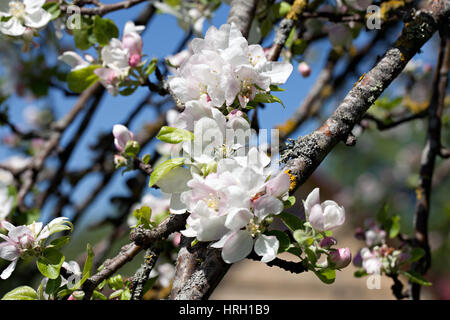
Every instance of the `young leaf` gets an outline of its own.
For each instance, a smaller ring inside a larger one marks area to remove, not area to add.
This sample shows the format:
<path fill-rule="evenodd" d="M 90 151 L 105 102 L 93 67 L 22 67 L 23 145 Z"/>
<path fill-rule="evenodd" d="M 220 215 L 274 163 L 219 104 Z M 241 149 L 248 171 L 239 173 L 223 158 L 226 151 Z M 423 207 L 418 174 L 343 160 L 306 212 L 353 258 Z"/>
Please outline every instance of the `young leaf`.
<path fill-rule="evenodd" d="M 400 271 L 401 274 L 407 277 L 410 281 L 418 284 L 424 286 L 430 286 L 433 284 L 427 280 L 421 275 L 418 273 L 414 271 Z"/>
<path fill-rule="evenodd" d="M 118 38 L 119 34 L 119 31 L 115 24 L 112 20 L 106 18 L 102 18 L 99 16 L 95 16 L 94 21 L 94 35 L 98 43 L 102 46 L 109 44 L 110 40 L 113 38 Z"/>
<path fill-rule="evenodd" d="M 174 158 L 165 161 L 156 167 L 151 174 L 150 179 L 149 186 L 151 187 L 156 183 L 166 174 L 171 170 L 184 164 L 185 158 Z"/>
<path fill-rule="evenodd" d="M 50 279 L 55 279 L 59 276 L 61 267 L 63 263 L 65 258 L 63 254 L 58 250 L 52 247 L 44 249 L 43 255 L 37 260 L 37 266 L 39 270 L 42 274 Z"/>
<path fill-rule="evenodd" d="M 192 132 L 183 129 L 175 128 L 167 126 L 163 126 L 160 130 L 157 136 L 158 139 L 164 142 L 165 142 L 173 144 L 177 144 L 184 141 L 189 141 L 194 139 L 194 136 Z"/>
<path fill-rule="evenodd" d="M 10 291 L 3 296 L 1 300 L 38 300 L 38 296 L 35 290 L 32 288 L 28 286 L 20 286 Z"/>
<path fill-rule="evenodd" d="M 91 65 L 80 69 L 74 70 L 68 74 L 67 79 L 69 89 L 74 92 L 78 93 L 82 92 L 98 81 L 99 77 L 93 71 L 101 67 L 100 65 Z"/>
<path fill-rule="evenodd" d="M 267 93 L 257 93 L 252 101 L 256 103 L 273 103 L 277 102 L 281 104 L 284 108 L 285 107 L 281 100 L 277 97 Z"/>
<path fill-rule="evenodd" d="M 421 259 L 425 254 L 425 250 L 421 248 L 417 247 L 416 247 L 412 249 L 410 253 L 411 255 L 409 262 L 415 262 Z"/>
<path fill-rule="evenodd" d="M 157 63 L 157 59 L 155 58 L 153 58 L 145 68 L 145 75 L 148 76 L 153 73 L 156 69 Z"/>
<path fill-rule="evenodd" d="M 46 286 L 45 287 L 45 294 L 46 292 L 49 296 L 50 295 L 56 292 L 59 288 L 61 284 L 61 278 L 60 276 L 55 279 L 49 279 Z"/>
<path fill-rule="evenodd" d="M 285 225 L 293 232 L 296 230 L 301 229 L 303 229 L 303 224 L 302 220 L 295 216 L 291 214 L 286 212 L 282 212 L 279 216 Z"/>
<path fill-rule="evenodd" d="M 60 7 L 58 2 L 47 2 L 41 7 L 49 13 L 51 14 L 51 20 L 56 20 L 54 19 L 58 18 L 61 13 Z"/>
<path fill-rule="evenodd" d="M 286 209 L 290 208 L 295 204 L 296 200 L 295 196 L 289 196 L 287 200 L 283 202 L 284 206 L 284 209 Z"/>
<path fill-rule="evenodd" d="M 332 284 L 335 280 L 336 276 L 336 272 L 334 269 L 328 268 L 324 268 L 326 269 L 315 270 L 314 272 L 319 279 L 326 284 Z"/>

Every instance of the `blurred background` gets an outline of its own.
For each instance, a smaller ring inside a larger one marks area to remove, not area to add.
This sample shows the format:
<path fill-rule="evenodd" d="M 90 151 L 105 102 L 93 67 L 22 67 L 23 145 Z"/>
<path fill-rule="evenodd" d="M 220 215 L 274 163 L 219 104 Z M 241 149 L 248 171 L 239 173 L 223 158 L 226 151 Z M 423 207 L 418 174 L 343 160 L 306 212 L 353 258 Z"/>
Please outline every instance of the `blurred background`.
<path fill-rule="evenodd" d="M 87 243 L 94 245 L 97 263 L 117 253 L 120 247 L 129 240 L 127 218 L 143 195 L 149 193 L 158 196 L 158 192 L 147 187 L 149 179 L 135 172 L 121 173 L 114 170 L 111 128 L 118 123 L 125 124 L 146 142 L 141 154 L 150 153 L 153 158 L 158 140 L 154 139 L 154 127 L 164 122 L 164 114 L 172 105 L 171 101 L 156 95 L 149 96 L 147 88 L 140 88 L 131 96 L 112 96 L 106 93 L 97 107 L 86 111 L 73 121 L 61 141 L 62 150 L 76 139 L 77 143 L 64 168 L 66 174 L 36 215 L 41 221 L 48 221 L 59 214 L 76 221 L 74 235 L 64 251 L 68 260 L 84 261 L 84 253 Z M 421 153 L 425 142 L 426 120 L 420 119 L 381 132 L 370 120 L 364 120 L 353 130 L 358 142 L 352 148 L 341 144 L 333 150 L 310 179 L 296 192 L 297 203 L 289 212 L 302 216 L 301 202 L 313 188 L 320 187 L 322 199 L 333 199 L 346 208 L 347 224 L 335 233 L 341 247 L 349 247 L 354 254 L 365 244 L 354 237 L 355 230 L 366 218 L 375 216 L 385 203 L 389 204 L 390 210 L 401 217 L 401 232 L 411 235 Z M 276 93 L 286 107 L 276 104 L 269 104 L 257 114 L 260 128 L 278 128 L 293 138 L 309 133 L 326 119 L 361 75 L 368 70 L 395 40 L 401 29 L 401 24 L 390 24 L 375 42 L 377 31 L 355 26 L 352 43 L 340 51 L 338 61 L 330 68 L 331 80 L 322 85 L 309 117 L 295 130 L 288 127 L 290 117 L 299 109 L 314 88 L 323 69 L 328 68 L 333 45 L 329 35 L 336 31 L 321 27 L 326 33 L 315 36 L 316 24 L 324 23 L 316 19 L 304 28 L 311 40 L 300 54 L 285 52 L 283 58 L 290 58 L 295 68 L 287 83 L 282 86 L 285 91 Z M 0 94 L 8 98 L 1 106 L 8 106 L 9 120 L 25 132 L 41 128 L 65 115 L 77 98 L 68 93 L 60 79 L 70 70 L 56 59 L 64 50 L 74 50 L 73 38 L 64 32 L 61 39 L 57 39 L 55 27 L 49 26 L 36 41 L 35 47 L 27 52 L 20 52 L 20 44 L 0 40 Z M 337 273 L 335 285 L 324 285 L 312 274 L 292 274 L 258 262 L 246 260 L 233 266 L 213 295 L 212 299 L 394 299 L 390 289 L 393 280 L 383 277 L 380 289 L 368 290 L 365 278 L 354 278 L 353 273 L 358 269 L 352 265 Z M 438 160 L 434 176 L 430 226 L 430 238 L 433 257 L 431 269 L 426 277 L 434 284 L 424 289 L 423 299 L 450 299 L 450 206 L 449 187 L 450 161 Z M 370 110 L 374 116 L 386 119 L 393 115 L 417 113 L 426 109 L 430 97 L 433 72 L 436 64 L 439 41 L 436 34 Z M 149 58 L 163 59 L 178 51 L 193 36 L 181 28 L 176 16 L 158 11 L 148 24 L 143 34 L 144 52 Z M 37 139 L 22 141 L 6 126 L 1 126 L 0 163 L 18 166 L 25 164 L 36 152 L 42 142 Z M 41 280 L 34 272 L 35 264 L 24 262 L 18 266 L 16 277 L 0 282 L 0 295 L 19 285 L 32 282 L 36 288 Z M 144 3 L 133 7 L 106 15 L 122 30 L 125 22 L 137 18 L 148 6 Z M 217 27 L 226 22 L 229 6 L 223 2 L 202 27 L 203 34 L 212 24 Z M 131 276 L 143 260 L 142 253 L 119 271 L 123 277 Z M 443 119 L 443 144 L 449 146 L 448 113 L 447 107 Z M 58 155 L 46 162 L 47 174 L 59 168 Z M 303 77 L 297 69 L 299 62 L 306 62 L 312 70 L 308 77 Z M 275 35 L 273 30 L 261 41 L 264 47 L 270 46 Z M 36 187 L 41 191 L 49 187 L 44 173 Z M 323 3 L 333 8 L 337 3 L 331 0 Z M 88 117 L 84 132 L 78 130 Z M 0 261 L 0 269 L 6 267 L 5 261 Z M 92 49 L 87 53 L 96 54 Z"/>

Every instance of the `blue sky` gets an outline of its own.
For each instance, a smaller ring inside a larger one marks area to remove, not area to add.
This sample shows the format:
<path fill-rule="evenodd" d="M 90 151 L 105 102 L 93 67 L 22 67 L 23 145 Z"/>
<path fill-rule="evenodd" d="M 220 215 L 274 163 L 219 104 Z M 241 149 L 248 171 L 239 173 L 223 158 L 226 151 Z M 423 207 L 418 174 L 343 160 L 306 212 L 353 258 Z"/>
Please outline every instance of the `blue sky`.
<path fill-rule="evenodd" d="M 269 104 L 259 115 L 260 124 L 261 128 L 272 128 L 276 125 L 284 122 L 296 109 L 307 94 L 309 89 L 315 81 L 325 61 L 329 48 L 329 41 L 321 41 L 309 52 L 307 60 L 313 70 L 309 78 L 302 78 L 296 71 L 296 63 L 294 67 L 294 71 L 286 84 L 282 86 L 286 91 L 275 94 L 286 104 L 285 110 L 278 104 Z M 145 96 L 147 89 L 142 88 L 130 97 L 113 97 L 107 94 L 94 116 L 88 128 L 75 151 L 69 163 L 69 169 L 83 168 L 89 165 L 92 155 L 87 147 L 95 141 L 98 133 L 111 131 L 114 124 L 123 122 L 136 104 Z M 144 44 L 144 53 L 150 57 L 163 58 L 172 53 L 185 33 L 177 25 L 175 17 L 168 15 L 159 15 L 152 20 L 143 36 Z M 98 219 L 111 212 L 108 199 L 112 195 L 119 195 L 128 191 L 124 186 L 125 178 L 119 174 L 102 193 L 100 199 L 93 205 L 89 209 L 88 219 Z M 23 110 L 28 105 L 44 106 L 46 101 L 28 101 L 13 97 L 9 101 L 11 112 L 11 118 L 14 123 L 23 123 Z M 106 16 L 114 20 L 121 31 L 125 22 L 134 18 L 145 8 L 147 4 L 141 4 L 129 9 L 109 14 Z M 58 118 L 62 116 L 72 107 L 75 98 L 68 98 L 57 92 L 52 92 L 51 98 L 56 108 Z M 130 129 L 137 131 L 145 123 L 155 118 L 155 112 L 149 106 L 132 122 Z M 78 187 L 73 195 L 75 200 L 84 198 L 95 185 L 98 178 L 94 176 L 87 179 Z M 212 22 L 217 27 L 226 22 L 229 8 L 223 4 L 216 13 Z M 309 132 L 317 126 L 317 122 L 311 121 L 294 134 L 295 137 Z M 0 144 L 0 161 L 12 155 L 11 150 Z M 62 146 L 66 143 L 76 128 L 77 120 L 65 134 L 62 140 Z M 434 59 L 430 45 L 426 45 L 421 58 L 427 59 Z M 368 37 L 363 32 L 356 41 L 357 46 L 361 45 Z M 368 61 L 363 64 L 364 69 L 361 73 L 366 71 L 375 61 Z M 0 137 L 7 133 L 8 129 L 0 128 Z M 152 143 L 144 152 L 149 152 L 156 145 Z M 348 79 L 347 87 L 351 86 L 354 79 Z M 72 41 L 71 37 L 66 37 L 65 41 Z M 334 108 L 334 104 L 330 104 L 330 108 Z M 210 25 L 206 22 L 205 29 Z"/>

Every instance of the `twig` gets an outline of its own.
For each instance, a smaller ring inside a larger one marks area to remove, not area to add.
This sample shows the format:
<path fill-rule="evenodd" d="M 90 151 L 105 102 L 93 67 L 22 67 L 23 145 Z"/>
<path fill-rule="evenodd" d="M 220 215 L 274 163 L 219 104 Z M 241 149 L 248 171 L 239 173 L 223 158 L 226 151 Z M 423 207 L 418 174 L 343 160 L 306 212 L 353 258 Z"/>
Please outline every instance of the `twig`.
<path fill-rule="evenodd" d="M 144 293 L 144 287 L 149 277 L 151 272 L 155 265 L 159 257 L 160 253 L 160 248 L 155 247 L 148 248 L 144 257 L 145 261 L 137 271 L 133 277 L 131 281 L 130 287 L 132 291 L 132 295 L 131 300 L 141 300 Z"/>
<path fill-rule="evenodd" d="M 425 275 L 431 264 L 431 253 L 428 238 L 428 220 L 430 213 L 430 201 L 432 189 L 432 180 L 436 158 L 441 153 L 441 119 L 448 80 L 448 76 L 450 60 L 450 42 L 446 37 L 441 35 L 441 44 L 437 66 L 433 84 L 434 89 L 428 110 L 428 128 L 426 142 L 421 159 L 422 159 L 420 171 L 419 184 L 416 190 L 417 199 L 414 220 L 414 233 L 413 246 L 421 248 L 425 250 L 425 255 L 416 263 L 412 264 L 412 270 Z M 410 295 L 412 299 L 419 301 L 420 297 L 421 286 L 416 283 L 410 283 Z"/>
<path fill-rule="evenodd" d="M 280 268 L 291 273 L 299 274 L 305 272 L 309 271 L 308 270 L 307 266 L 301 261 L 302 262 L 287 261 L 279 258 L 275 258 L 275 259 L 265 264 L 270 267 L 271 267 L 275 266 Z M 247 258 L 252 260 L 259 261 L 261 260 L 261 256 L 258 256 L 253 250 L 252 252 Z"/>

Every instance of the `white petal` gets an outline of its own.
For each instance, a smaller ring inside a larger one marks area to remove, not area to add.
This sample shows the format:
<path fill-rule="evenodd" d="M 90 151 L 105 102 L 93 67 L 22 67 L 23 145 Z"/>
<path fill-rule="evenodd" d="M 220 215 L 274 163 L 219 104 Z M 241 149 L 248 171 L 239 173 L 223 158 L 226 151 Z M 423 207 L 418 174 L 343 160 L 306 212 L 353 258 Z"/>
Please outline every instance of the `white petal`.
<path fill-rule="evenodd" d="M 340 207 L 336 204 L 332 205 L 326 205 L 324 211 L 323 209 L 324 222 L 324 226 L 325 230 L 330 230 L 338 227 L 342 225 L 345 221 L 345 211 L 343 207 Z M 324 204 L 326 203 L 325 201 Z"/>
<path fill-rule="evenodd" d="M 6 242 L 2 242 L 0 245 L 0 258 L 10 261 L 12 261 L 18 258 L 19 256 L 19 251 L 16 246 L 10 243 Z"/>
<path fill-rule="evenodd" d="M 304 202 L 304 207 L 306 215 L 309 215 L 311 209 L 314 205 L 319 204 L 320 204 L 320 193 L 319 188 L 315 188 L 307 197 L 305 201 Z"/>
<path fill-rule="evenodd" d="M 4 280 L 9 278 L 12 273 L 13 272 L 15 268 L 17 263 L 17 259 L 13 261 L 12 261 L 8 267 L 3 271 L 0 277 Z"/>
<path fill-rule="evenodd" d="M 269 62 L 271 63 L 267 63 L 259 70 L 263 76 L 268 76 L 271 80 L 271 84 L 275 84 L 276 85 L 285 83 L 292 72 L 293 68 L 292 64 L 291 64 L 287 62 Z"/>
<path fill-rule="evenodd" d="M 319 204 L 315 204 L 311 209 L 308 216 L 308 220 L 314 229 L 315 229 L 319 231 L 323 231 L 325 230 L 324 225 L 324 216 L 322 208 Z"/>
<path fill-rule="evenodd" d="M 170 213 L 177 214 L 181 214 L 185 213 L 187 209 L 185 204 L 180 200 L 181 194 L 179 193 L 175 193 L 171 195 L 170 204 Z"/>
<path fill-rule="evenodd" d="M 269 215 L 272 214 L 276 215 L 282 212 L 282 211 L 284 207 L 282 202 L 278 199 L 270 195 L 265 195 L 261 197 L 254 201 L 254 211 L 255 215 L 261 219 L 263 219 Z"/>
<path fill-rule="evenodd" d="M 51 14 L 47 12 L 47 11 L 43 9 L 39 9 L 39 10 L 31 14 L 26 15 L 24 21 L 25 19 L 25 25 L 29 27 L 38 29 L 43 27 L 48 24 L 51 19 Z"/>
<path fill-rule="evenodd" d="M 4 22 L 0 22 L 0 32 L 10 36 L 20 36 L 24 33 L 26 29 L 17 18 L 13 17 L 8 20 L 8 21 Z"/>
<path fill-rule="evenodd" d="M 77 68 L 75 67 L 87 65 L 89 64 L 85 61 L 83 59 L 80 55 L 75 52 L 71 51 L 66 51 L 68 52 L 64 52 L 61 56 L 58 57 L 58 61 L 59 60 L 67 64 L 72 68 Z"/>
<path fill-rule="evenodd" d="M 238 230 L 245 226 L 249 223 L 253 216 L 253 214 L 247 209 L 243 208 L 239 208 L 230 212 L 227 216 L 225 223 L 225 225 L 228 229 L 233 230 Z"/>
<path fill-rule="evenodd" d="M 291 180 L 290 182 L 290 177 L 287 173 L 281 172 L 276 177 L 271 179 L 267 182 L 266 189 L 267 194 L 269 194 L 275 197 L 280 197 L 289 191 Z"/>
<path fill-rule="evenodd" d="M 227 240 L 223 247 L 221 256 L 226 263 L 234 263 L 244 259 L 249 255 L 252 250 L 253 246 L 253 240 L 251 236 L 248 232 L 244 230 L 240 230 L 232 234 Z"/>
<path fill-rule="evenodd" d="M 262 257 L 261 261 L 266 263 L 272 261 L 276 257 L 279 247 L 279 243 L 278 239 L 274 236 L 267 236 L 263 234 L 262 234 L 256 239 L 254 247 L 255 253 Z"/>

